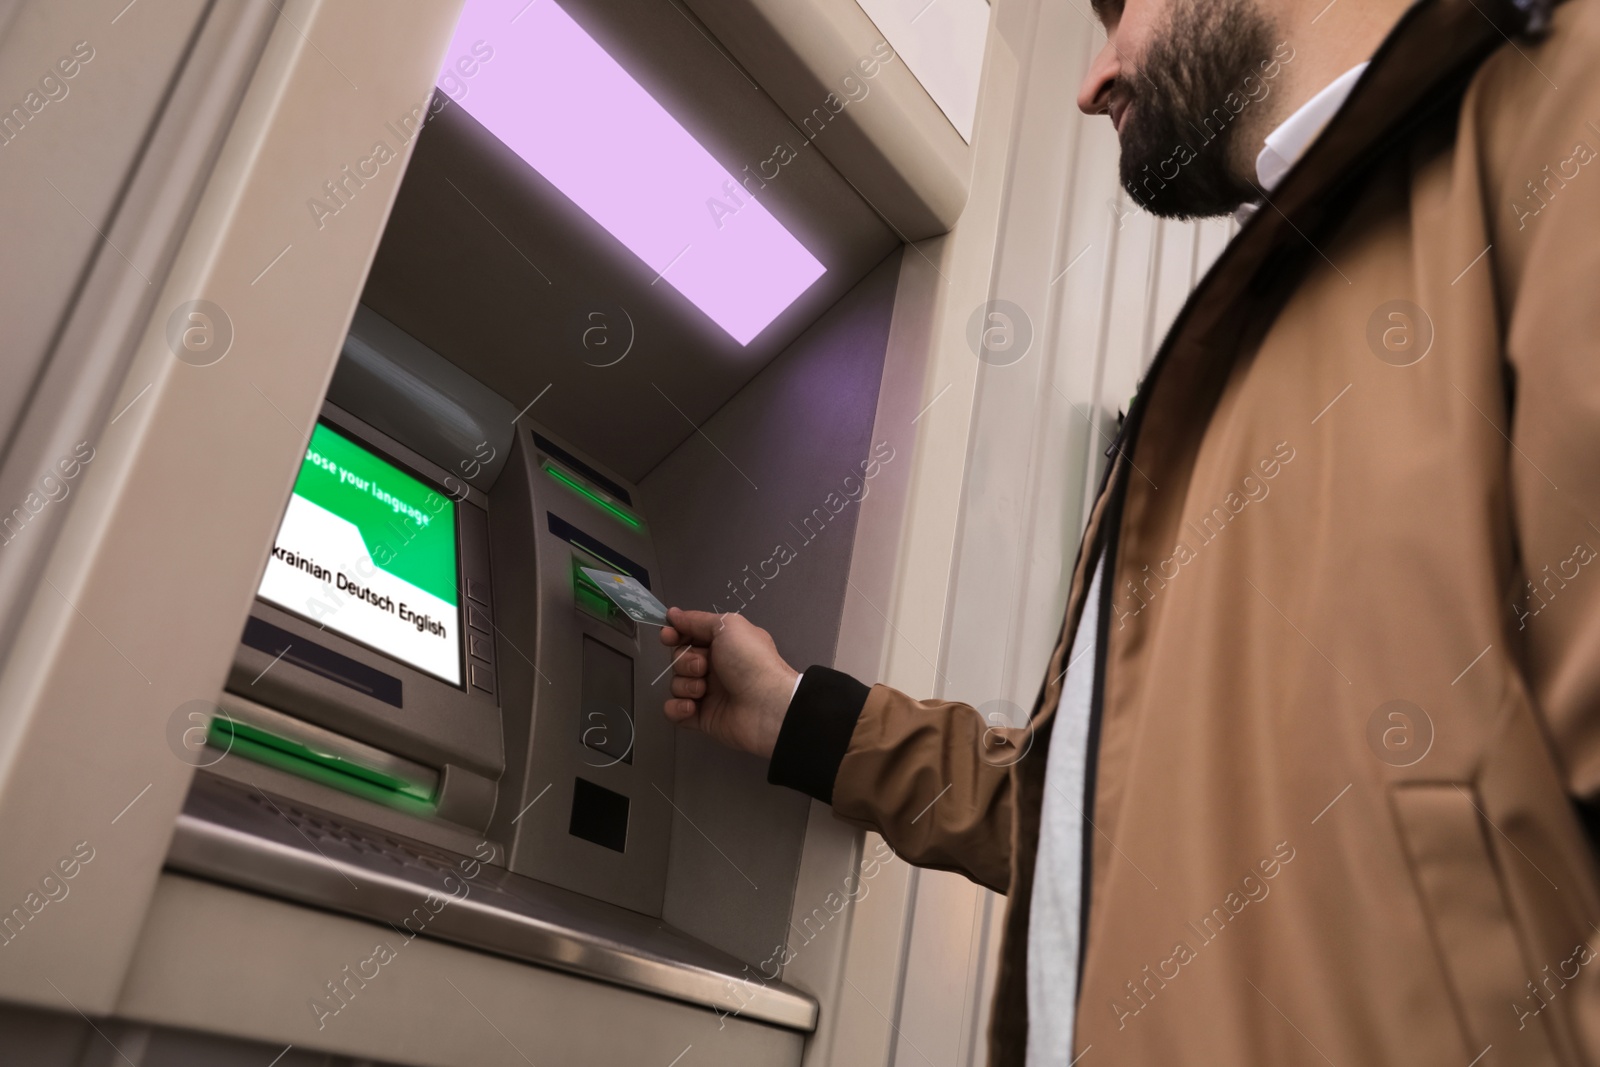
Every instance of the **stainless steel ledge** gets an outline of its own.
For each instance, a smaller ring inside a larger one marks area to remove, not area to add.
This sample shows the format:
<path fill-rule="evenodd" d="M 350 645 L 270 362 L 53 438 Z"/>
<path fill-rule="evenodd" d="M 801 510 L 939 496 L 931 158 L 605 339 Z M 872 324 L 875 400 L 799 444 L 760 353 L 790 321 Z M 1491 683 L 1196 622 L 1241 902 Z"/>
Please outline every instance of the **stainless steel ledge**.
<path fill-rule="evenodd" d="M 819 1007 L 813 998 L 780 982 L 764 982 L 739 961 L 656 920 L 333 815 L 199 772 L 175 828 L 166 866 L 175 870 L 384 923 L 404 937 L 425 936 L 799 1031 L 814 1031 Z"/>

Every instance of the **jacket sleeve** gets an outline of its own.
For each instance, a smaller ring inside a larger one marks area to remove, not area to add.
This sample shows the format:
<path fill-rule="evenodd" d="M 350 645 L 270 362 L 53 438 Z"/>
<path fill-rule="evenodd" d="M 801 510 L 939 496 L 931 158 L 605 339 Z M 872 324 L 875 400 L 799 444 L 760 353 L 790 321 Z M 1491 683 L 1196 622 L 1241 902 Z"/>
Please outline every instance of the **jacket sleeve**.
<path fill-rule="evenodd" d="M 1600 461 L 1600 305 L 1593 292 L 1600 273 L 1600 203 L 1594 130 L 1573 116 L 1600 117 L 1600 70 L 1594 62 L 1596 40 L 1600 40 L 1600 9 L 1591 4 L 1564 4 L 1557 14 L 1557 29 L 1530 58 L 1502 52 L 1485 73 L 1470 134 L 1480 139 L 1487 187 L 1481 201 L 1491 209 L 1492 260 L 1504 322 L 1505 357 L 1513 379 L 1508 411 L 1487 413 L 1510 442 L 1504 454 L 1520 573 L 1509 598 L 1509 638 L 1522 645 L 1529 685 L 1572 795 L 1585 805 L 1593 830 L 1600 831 Z M 1563 87 L 1560 102 L 1543 98 L 1549 87 L 1541 76 L 1516 80 L 1517 65 L 1529 62 Z M 1577 158 L 1586 160 L 1578 177 L 1562 178 L 1578 167 Z"/>
<path fill-rule="evenodd" d="M 768 781 L 800 790 L 831 805 L 840 817 L 881 834 L 900 857 L 917 866 L 960 872 L 980 884 L 1004 894 L 1011 876 L 1012 790 L 1010 767 L 1023 750 L 1024 730 L 990 725 L 970 705 L 940 701 L 919 701 L 884 685 L 869 687 L 840 672 L 814 665 L 805 672 L 785 717 L 769 767 Z"/>

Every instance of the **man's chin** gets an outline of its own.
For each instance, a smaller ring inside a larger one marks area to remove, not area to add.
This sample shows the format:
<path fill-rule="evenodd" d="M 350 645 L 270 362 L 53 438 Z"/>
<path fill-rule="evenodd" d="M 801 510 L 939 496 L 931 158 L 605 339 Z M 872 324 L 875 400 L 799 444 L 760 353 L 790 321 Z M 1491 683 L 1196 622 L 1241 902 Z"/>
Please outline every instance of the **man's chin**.
<path fill-rule="evenodd" d="M 1122 86 L 1117 96 L 1120 112 L 1117 132 L 1121 149 L 1120 178 L 1131 199 L 1153 215 L 1180 220 L 1223 216 L 1259 196 L 1245 147 L 1256 142 L 1255 121 L 1260 109 L 1241 119 L 1241 111 L 1224 104 L 1206 111 L 1200 101 L 1228 101 L 1257 72 L 1264 57 L 1273 55 L 1273 40 L 1282 39 L 1263 12 L 1263 0 L 1171 0 L 1168 21 L 1151 40 L 1139 65 L 1139 78 Z"/>
<path fill-rule="evenodd" d="M 1150 200 L 1141 200 L 1130 188 L 1129 192 L 1133 201 L 1141 210 L 1155 217 L 1177 221 L 1199 221 L 1207 219 L 1229 217 L 1245 204 L 1253 201 L 1238 199 L 1226 201 L 1200 201 L 1178 198 L 1157 198 Z"/>
<path fill-rule="evenodd" d="M 1192 158 L 1186 165 L 1166 156 L 1153 160 L 1145 152 L 1133 157 L 1124 149 L 1119 170 L 1122 187 L 1134 203 L 1152 216 L 1180 220 L 1192 220 L 1228 216 L 1244 204 L 1258 199 L 1255 189 L 1219 169 L 1203 158 Z"/>

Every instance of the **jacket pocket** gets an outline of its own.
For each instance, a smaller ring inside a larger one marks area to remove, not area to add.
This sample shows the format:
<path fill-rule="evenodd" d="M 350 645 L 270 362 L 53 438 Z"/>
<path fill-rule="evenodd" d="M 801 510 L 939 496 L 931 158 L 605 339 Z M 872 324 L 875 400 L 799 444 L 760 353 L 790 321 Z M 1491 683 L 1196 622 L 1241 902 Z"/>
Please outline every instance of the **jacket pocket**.
<path fill-rule="evenodd" d="M 1396 784 L 1391 795 L 1416 887 L 1471 1056 L 1481 1055 L 1492 1044 L 1496 1052 L 1484 1062 L 1553 1067 L 1559 1064 L 1543 1026 L 1531 1024 L 1517 1011 L 1528 992 L 1523 984 L 1531 970 L 1523 958 L 1486 834 L 1494 832 L 1483 816 L 1472 784 L 1424 782 Z"/>

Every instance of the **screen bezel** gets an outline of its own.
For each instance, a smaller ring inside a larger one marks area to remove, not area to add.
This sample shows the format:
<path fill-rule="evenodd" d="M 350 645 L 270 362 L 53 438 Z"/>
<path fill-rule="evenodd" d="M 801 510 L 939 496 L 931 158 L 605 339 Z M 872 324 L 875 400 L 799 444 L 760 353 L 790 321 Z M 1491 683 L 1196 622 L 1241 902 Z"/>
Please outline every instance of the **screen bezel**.
<path fill-rule="evenodd" d="M 325 403 L 318 420 L 432 487 L 441 487 L 456 503 L 457 572 L 464 685 L 458 687 L 346 635 L 318 627 L 315 621 L 254 596 L 248 614 L 300 639 L 400 680 L 404 700 L 399 707 L 291 663 L 291 656 L 274 665 L 272 656 L 239 642 L 226 685 L 231 693 L 432 767 L 455 765 L 492 779 L 504 771 L 504 754 L 498 681 L 489 693 L 471 685 L 466 589 L 468 574 L 477 573 L 492 586 L 488 546 L 489 498 L 398 441 L 330 403 Z M 481 531 L 480 546 L 467 543 L 468 508 L 477 512 L 469 521 Z M 261 575 L 276 537 L 277 524 L 262 556 Z M 279 525 L 294 485 L 293 479 L 284 486 L 284 508 L 279 513 Z"/>

